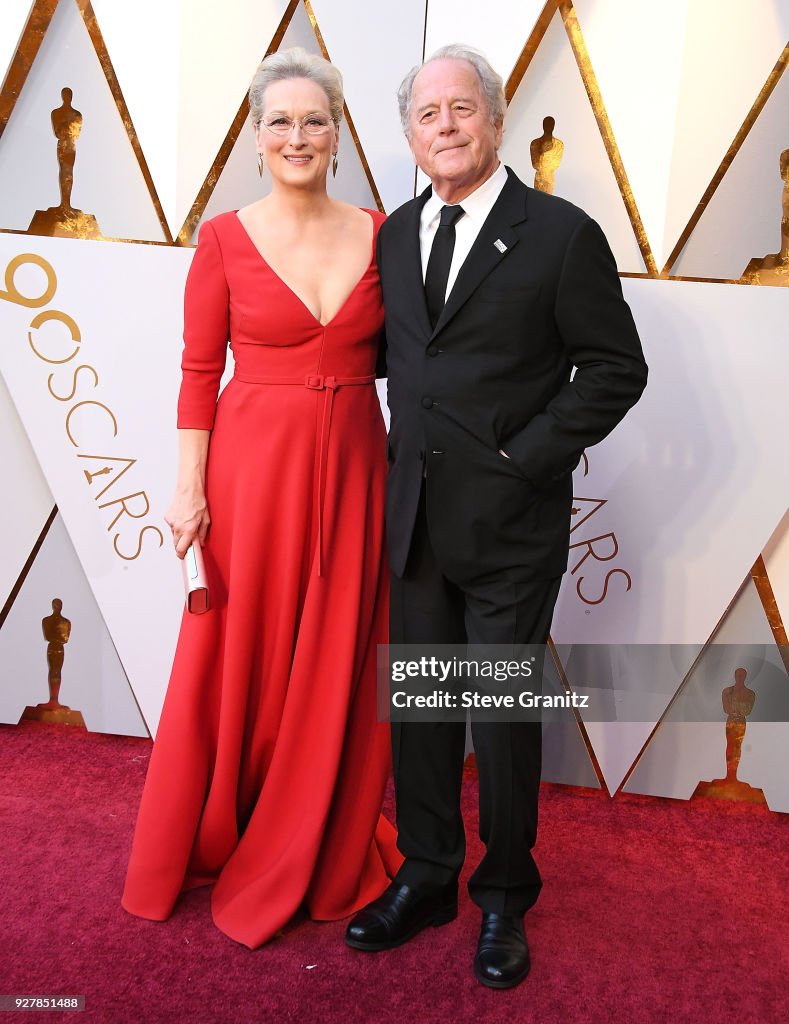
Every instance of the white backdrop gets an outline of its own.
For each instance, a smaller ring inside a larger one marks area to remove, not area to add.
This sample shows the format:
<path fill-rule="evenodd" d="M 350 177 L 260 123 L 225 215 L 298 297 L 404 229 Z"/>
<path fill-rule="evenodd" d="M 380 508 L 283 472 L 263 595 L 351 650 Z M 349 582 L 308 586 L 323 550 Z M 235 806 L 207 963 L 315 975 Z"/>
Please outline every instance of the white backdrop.
<path fill-rule="evenodd" d="M 652 374 L 643 401 L 576 473 L 577 526 L 552 634 L 561 647 L 588 642 L 688 643 L 687 659 L 734 626 L 758 643 L 780 636 L 781 622 L 752 587 L 729 609 L 761 552 L 783 622 L 789 614 L 789 485 L 784 471 L 787 289 L 736 284 L 748 260 L 779 248 L 781 188 L 777 157 L 789 144 L 789 75 L 775 72 L 789 38 L 789 5 L 779 0 L 683 0 L 639 6 L 619 0 L 579 0 L 548 18 L 543 0 L 494 0 L 475 6 L 409 0 L 395 7 L 340 0 L 230 0 L 222 5 L 182 0 L 94 1 L 95 22 L 83 17 L 74 0 L 60 0 L 28 73 L 14 57 L 32 8 L 31 0 L 12 0 L 0 15 L 0 286 L 12 260 L 33 253 L 52 268 L 56 290 L 38 307 L 1 296 L 0 425 L 8 499 L 0 507 L 0 578 L 6 610 L 0 633 L 4 690 L 0 718 L 15 722 L 25 705 L 44 699 L 44 647 L 39 625 L 52 597 L 67 583 L 74 637 L 66 652 L 62 699 L 83 711 L 91 728 L 135 734 L 156 728 L 182 607 L 178 567 L 159 535 L 173 480 L 183 281 L 192 252 L 188 245 L 200 220 L 261 195 L 250 128 L 236 118 L 254 68 L 273 43 L 325 50 L 343 70 L 351 126 L 344 126 L 335 195 L 389 211 L 414 194 L 415 170 L 399 128 L 395 95 L 401 76 L 428 50 L 461 39 L 481 47 L 506 79 L 511 100 L 502 156 L 531 185 L 530 143 L 550 115 L 565 146 L 555 192 L 585 208 L 603 224 L 625 282 Z M 653 721 L 573 724 L 549 731 L 546 758 L 558 780 L 686 797 L 720 757 L 720 733 L 665 720 L 658 700 Z M 50 115 L 67 85 L 84 120 L 75 163 L 73 203 L 95 216 L 107 241 L 52 239 L 24 234 L 35 212 L 58 203 L 57 164 Z M 789 794 L 773 780 L 786 770 L 787 726 L 749 729 L 748 781 L 770 792 L 771 806 L 789 809 Z M 47 283 L 42 269 L 24 261 L 3 287 L 36 297 Z M 26 576 L 23 569 L 56 502 L 60 511 Z M 71 318 L 46 320 L 27 337 L 32 318 L 49 309 Z M 723 283 L 654 279 L 665 266 L 667 274 Z M 567 656 L 567 675 L 592 670 Z M 98 661 L 84 661 L 86 650 L 106 651 Z M 77 683 L 87 670 L 102 678 Z"/>

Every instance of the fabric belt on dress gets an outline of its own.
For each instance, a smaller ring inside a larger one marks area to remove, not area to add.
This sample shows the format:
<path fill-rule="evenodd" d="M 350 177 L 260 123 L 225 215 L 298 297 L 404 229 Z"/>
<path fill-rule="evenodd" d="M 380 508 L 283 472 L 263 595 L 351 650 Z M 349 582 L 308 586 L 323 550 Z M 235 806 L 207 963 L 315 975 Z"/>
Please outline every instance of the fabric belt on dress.
<path fill-rule="evenodd" d="M 323 576 L 323 511 L 327 471 L 329 441 L 334 395 L 340 387 L 375 384 L 376 374 L 354 377 L 338 377 L 333 375 L 311 374 L 304 377 L 282 377 L 250 375 L 236 372 L 234 378 L 245 383 L 272 385 L 302 386 L 310 390 L 325 391 L 323 411 L 318 448 L 318 512 L 317 563 L 318 577 Z"/>

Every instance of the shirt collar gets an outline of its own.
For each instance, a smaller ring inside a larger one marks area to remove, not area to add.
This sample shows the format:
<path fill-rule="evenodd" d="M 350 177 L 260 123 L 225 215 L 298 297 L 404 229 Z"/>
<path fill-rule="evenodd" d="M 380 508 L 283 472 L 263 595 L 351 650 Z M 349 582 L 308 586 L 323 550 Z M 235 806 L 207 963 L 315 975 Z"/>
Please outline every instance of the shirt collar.
<path fill-rule="evenodd" d="M 498 166 L 492 175 L 459 203 L 463 208 L 465 215 L 471 220 L 481 224 L 485 221 L 507 180 L 507 172 L 503 163 L 499 162 Z M 433 190 L 422 211 L 422 224 L 426 227 L 432 226 L 433 221 L 437 222 L 445 202 Z"/>

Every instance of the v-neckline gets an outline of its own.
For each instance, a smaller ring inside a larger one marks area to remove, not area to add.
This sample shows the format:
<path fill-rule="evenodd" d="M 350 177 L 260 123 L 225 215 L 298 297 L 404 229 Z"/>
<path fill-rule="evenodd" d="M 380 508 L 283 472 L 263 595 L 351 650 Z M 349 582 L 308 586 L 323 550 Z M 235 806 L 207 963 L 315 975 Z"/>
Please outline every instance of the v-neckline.
<path fill-rule="evenodd" d="M 273 267 L 260 251 L 238 215 L 238 210 L 233 210 L 234 217 L 240 229 L 263 264 L 283 286 L 300 304 L 306 311 L 313 321 L 324 329 L 332 324 L 343 311 L 362 282 L 366 277 L 375 259 L 375 246 L 376 236 L 374 219 L 370 211 L 362 210 L 370 216 L 372 224 L 371 254 L 370 259 L 361 276 L 355 283 L 340 306 L 332 317 L 324 323 L 315 315 L 307 304 L 300 296 Z"/>

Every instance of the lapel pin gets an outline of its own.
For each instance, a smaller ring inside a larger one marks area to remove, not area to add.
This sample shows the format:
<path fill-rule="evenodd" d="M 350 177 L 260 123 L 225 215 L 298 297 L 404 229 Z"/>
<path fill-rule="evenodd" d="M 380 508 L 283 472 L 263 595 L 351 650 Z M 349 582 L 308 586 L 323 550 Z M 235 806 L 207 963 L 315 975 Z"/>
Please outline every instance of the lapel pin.
<path fill-rule="evenodd" d="M 499 251 L 499 252 L 503 253 L 507 251 L 507 246 L 500 240 L 502 239 L 497 239 L 493 244 Z"/>

